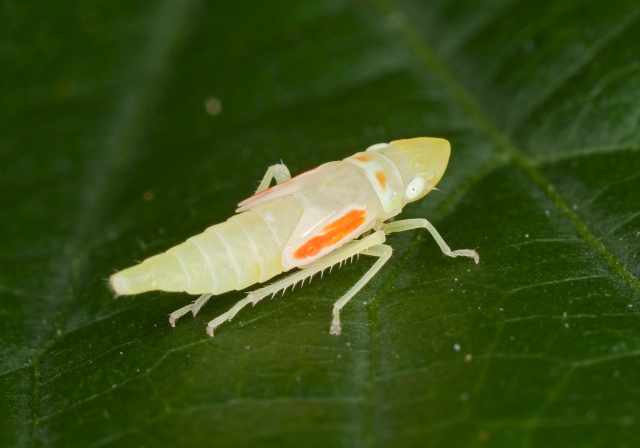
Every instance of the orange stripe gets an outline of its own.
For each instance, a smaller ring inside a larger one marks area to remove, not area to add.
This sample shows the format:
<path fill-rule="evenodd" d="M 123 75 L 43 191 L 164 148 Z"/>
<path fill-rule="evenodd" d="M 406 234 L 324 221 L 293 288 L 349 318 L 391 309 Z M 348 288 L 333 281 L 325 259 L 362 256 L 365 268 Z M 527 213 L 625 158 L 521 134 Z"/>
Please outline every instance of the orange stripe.
<path fill-rule="evenodd" d="M 383 192 L 386 191 L 386 177 L 383 171 L 377 171 L 375 174 L 375 176 L 382 189 Z"/>
<path fill-rule="evenodd" d="M 312 238 L 294 252 L 294 258 L 299 259 L 304 259 L 318 254 L 323 249 L 333 245 L 354 231 L 365 222 L 365 210 L 351 210 L 346 214 L 328 225 L 322 229 L 325 233 Z"/>
<path fill-rule="evenodd" d="M 358 156 L 356 157 L 352 157 L 353 159 L 358 160 L 363 162 L 367 162 L 370 161 L 370 158 L 366 156 Z"/>

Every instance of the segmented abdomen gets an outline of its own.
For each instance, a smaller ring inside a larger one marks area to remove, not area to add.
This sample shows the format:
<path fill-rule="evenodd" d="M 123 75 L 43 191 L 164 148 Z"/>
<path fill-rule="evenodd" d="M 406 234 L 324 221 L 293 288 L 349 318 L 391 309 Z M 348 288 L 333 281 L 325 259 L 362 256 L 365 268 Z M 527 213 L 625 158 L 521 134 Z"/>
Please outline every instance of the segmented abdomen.
<path fill-rule="evenodd" d="M 185 242 L 170 249 L 166 252 L 147 259 L 140 264 L 117 273 L 111 277 L 111 284 L 117 294 L 135 294 L 149 290 L 182 291 L 192 294 L 214 293 L 219 294 L 232 290 L 241 290 L 252 284 L 268 280 L 283 271 L 281 260 L 282 252 L 300 219 L 303 211 L 300 200 L 295 197 L 287 197 L 260 205 L 248 211 L 235 215 L 225 222 L 210 227 L 200 234 L 190 238 Z"/>

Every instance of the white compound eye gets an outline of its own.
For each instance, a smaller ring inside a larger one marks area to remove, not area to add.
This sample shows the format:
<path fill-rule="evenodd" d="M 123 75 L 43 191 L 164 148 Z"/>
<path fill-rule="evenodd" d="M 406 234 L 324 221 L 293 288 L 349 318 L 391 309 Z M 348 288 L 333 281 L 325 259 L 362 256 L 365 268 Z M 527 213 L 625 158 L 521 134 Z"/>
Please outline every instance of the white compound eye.
<path fill-rule="evenodd" d="M 410 200 L 416 199 L 421 195 L 424 190 L 425 186 L 425 180 L 421 177 L 416 177 L 411 181 L 407 187 L 405 192 L 405 196 Z"/>

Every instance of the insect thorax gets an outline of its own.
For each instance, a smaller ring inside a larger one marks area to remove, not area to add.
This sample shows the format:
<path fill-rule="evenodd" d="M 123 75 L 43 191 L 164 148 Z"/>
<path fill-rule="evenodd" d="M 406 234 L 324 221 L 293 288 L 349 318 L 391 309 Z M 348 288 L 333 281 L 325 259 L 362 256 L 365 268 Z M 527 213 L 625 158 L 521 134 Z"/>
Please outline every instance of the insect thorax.
<path fill-rule="evenodd" d="M 393 216 L 399 213 L 402 210 L 404 186 L 401 174 L 393 162 L 385 156 L 376 152 L 361 152 L 343 160 L 357 166 L 362 169 L 365 173 L 380 201 L 386 215 Z"/>

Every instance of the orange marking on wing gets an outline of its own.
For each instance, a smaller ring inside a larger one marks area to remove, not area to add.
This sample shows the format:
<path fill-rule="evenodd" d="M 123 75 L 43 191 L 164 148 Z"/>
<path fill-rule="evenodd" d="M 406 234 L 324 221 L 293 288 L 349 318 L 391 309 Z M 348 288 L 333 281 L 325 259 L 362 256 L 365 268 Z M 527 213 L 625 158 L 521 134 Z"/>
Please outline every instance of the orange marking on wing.
<path fill-rule="evenodd" d="M 386 176 L 384 172 L 382 171 L 377 171 L 375 174 L 375 176 L 382 189 L 383 192 L 386 191 Z"/>
<path fill-rule="evenodd" d="M 352 157 L 352 158 L 363 162 L 367 162 L 370 161 L 370 158 L 366 156 L 358 156 L 356 157 Z"/>
<path fill-rule="evenodd" d="M 299 259 L 307 258 L 318 254 L 322 249 L 333 245 L 351 233 L 364 223 L 366 219 L 366 210 L 356 210 L 350 211 L 340 218 L 334 221 L 322 229 L 324 233 L 312 238 L 294 252 L 294 258 Z"/>

